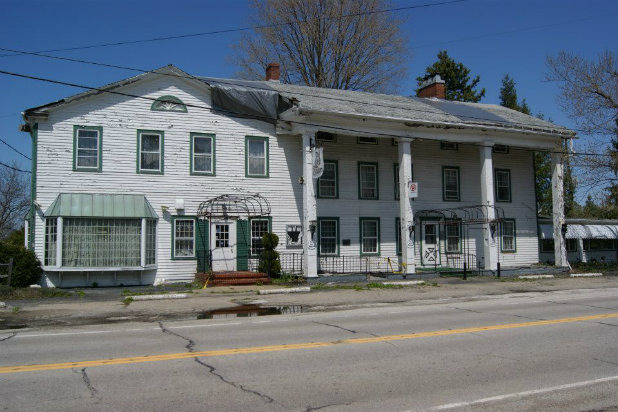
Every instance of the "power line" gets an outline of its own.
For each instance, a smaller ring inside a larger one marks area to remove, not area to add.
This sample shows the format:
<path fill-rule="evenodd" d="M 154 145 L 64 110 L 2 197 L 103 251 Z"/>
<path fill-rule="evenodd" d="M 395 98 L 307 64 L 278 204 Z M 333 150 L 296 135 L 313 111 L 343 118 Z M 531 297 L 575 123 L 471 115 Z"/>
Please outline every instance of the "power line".
<path fill-rule="evenodd" d="M 8 168 L 18 172 L 25 173 L 31 173 L 31 171 L 23 170 L 9 165 L 0 161 L 0 165 Z"/>
<path fill-rule="evenodd" d="M 43 50 L 38 52 L 49 52 L 68 51 L 88 49 L 115 46 L 153 42 L 177 39 L 188 38 L 227 33 L 273 28 L 298 24 L 307 23 L 311 19 L 304 19 L 274 24 L 250 26 L 196 33 L 167 36 L 145 39 L 114 42 L 63 48 Z M 469 0 L 451 0 L 433 3 L 428 3 L 417 5 L 378 10 L 368 11 L 347 14 L 341 16 L 342 18 L 357 17 L 367 15 L 395 12 L 450 4 L 464 2 Z M 6 57 L 18 55 L 19 54 L 5 54 L 0 57 Z"/>
<path fill-rule="evenodd" d="M 16 73 L 0 70 L 0 74 L 2 74 L 34 80 L 63 85 L 106 93 L 141 99 L 151 101 L 157 101 L 157 98 L 142 96 L 110 90 L 87 86 L 66 82 L 45 78 Z M 241 116 L 246 117 L 246 114 L 227 110 L 219 109 L 215 110 L 209 107 L 192 104 L 186 104 L 184 106 L 207 110 L 212 113 L 220 112 L 229 114 L 233 116 Z M 329 129 L 350 132 L 358 134 L 366 134 L 366 131 L 334 126 L 328 126 Z M 298 121 L 289 121 L 293 123 L 300 125 L 316 127 L 323 127 L 323 125 L 313 123 Z M 401 138 L 401 136 L 386 133 L 372 132 L 371 135 L 394 138 Z M 520 148 L 530 152 L 542 152 L 547 153 L 566 154 L 562 151 L 556 151 L 546 150 L 548 151 Z M 256 116 L 251 116 L 258 120 L 272 121 L 274 119 L 264 116 Z M 586 153 L 587 156 L 613 156 L 610 154 L 602 154 Z M 472 146 L 485 147 L 483 144 L 469 143 L 465 143 Z M 413 139 L 434 141 L 433 139 L 413 137 Z M 572 153 L 569 155 L 582 155 L 584 154 Z"/>
<path fill-rule="evenodd" d="M 21 54 L 79 63 L 126 70 L 143 73 L 148 73 L 165 76 L 171 76 L 179 78 L 183 78 L 201 81 L 204 81 L 198 77 L 190 75 L 186 76 L 177 74 L 167 73 L 160 73 L 155 71 L 127 66 L 116 65 L 80 59 L 49 55 L 36 52 L 30 52 L 0 47 L 0 50 L 10 51 Z M 395 105 L 388 105 L 377 103 L 368 103 L 355 100 L 329 96 L 329 100 L 333 100 L 378 107 L 398 109 L 422 113 L 437 114 L 442 115 L 446 113 L 444 112 L 429 110 L 409 108 Z M 468 115 L 457 115 L 457 117 L 475 120 L 479 120 L 497 123 L 523 125 L 528 126 L 527 123 L 512 121 L 509 122 Z M 263 87 L 248 85 L 244 85 L 244 87 L 259 90 L 272 90 Z M 217 82 L 222 84 L 235 85 L 235 83 L 221 79 L 216 79 Z M 294 94 L 305 96 L 315 96 L 311 94 L 295 91 Z M 586 132 L 586 130 L 573 128 L 571 130 Z"/>
<path fill-rule="evenodd" d="M 18 150 L 2 139 L 0 137 L 0 142 L 4 144 L 10 148 L 17 153 L 29 160 L 33 160 L 32 159 Z"/>

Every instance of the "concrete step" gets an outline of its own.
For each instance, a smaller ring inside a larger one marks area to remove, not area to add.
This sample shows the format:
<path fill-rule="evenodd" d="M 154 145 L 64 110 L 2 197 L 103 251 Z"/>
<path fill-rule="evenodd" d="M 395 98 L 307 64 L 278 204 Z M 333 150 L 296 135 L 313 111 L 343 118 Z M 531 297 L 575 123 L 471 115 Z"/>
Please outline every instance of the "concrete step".
<path fill-rule="evenodd" d="M 259 278 L 239 278 L 217 279 L 213 279 L 209 282 L 209 286 L 221 286 L 242 285 L 247 285 L 266 284 L 270 284 L 271 280 L 267 277 L 261 277 Z"/>

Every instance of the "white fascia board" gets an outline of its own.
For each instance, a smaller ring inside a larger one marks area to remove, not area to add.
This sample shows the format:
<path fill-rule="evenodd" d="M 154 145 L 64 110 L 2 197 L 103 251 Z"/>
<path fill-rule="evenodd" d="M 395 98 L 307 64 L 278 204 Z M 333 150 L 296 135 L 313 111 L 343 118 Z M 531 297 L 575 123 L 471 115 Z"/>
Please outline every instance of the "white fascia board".
<path fill-rule="evenodd" d="M 494 144 L 498 144 L 544 150 L 554 150 L 565 136 L 545 133 L 540 134 L 518 129 L 494 128 L 488 128 L 439 125 L 429 122 L 425 126 L 409 127 L 403 119 L 387 118 L 380 118 L 358 115 L 341 114 L 332 112 L 304 112 L 304 115 L 295 110 L 290 110 L 280 115 L 284 120 L 292 123 L 292 130 L 285 134 L 292 134 L 299 133 L 307 127 L 318 128 L 319 130 L 344 135 L 365 136 L 381 138 L 413 138 L 443 141 L 450 141 L 464 144 L 469 143 L 478 144 L 490 141 Z"/>

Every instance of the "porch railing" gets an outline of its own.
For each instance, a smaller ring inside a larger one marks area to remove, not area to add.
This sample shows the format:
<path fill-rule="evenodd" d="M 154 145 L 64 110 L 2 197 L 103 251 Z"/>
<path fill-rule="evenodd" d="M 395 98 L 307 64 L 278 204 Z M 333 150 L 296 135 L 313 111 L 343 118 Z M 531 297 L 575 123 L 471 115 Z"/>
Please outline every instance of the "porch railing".
<path fill-rule="evenodd" d="M 322 273 L 338 274 L 343 273 L 391 273 L 399 271 L 399 265 L 397 260 L 390 260 L 386 258 L 377 256 L 319 256 L 319 271 Z"/>
<path fill-rule="evenodd" d="M 281 265 L 281 272 L 286 274 L 297 275 L 301 275 L 303 271 L 303 253 L 281 253 L 280 251 L 279 258 Z M 259 257 L 250 257 L 248 260 L 248 269 L 251 271 L 258 271 L 259 263 Z"/>

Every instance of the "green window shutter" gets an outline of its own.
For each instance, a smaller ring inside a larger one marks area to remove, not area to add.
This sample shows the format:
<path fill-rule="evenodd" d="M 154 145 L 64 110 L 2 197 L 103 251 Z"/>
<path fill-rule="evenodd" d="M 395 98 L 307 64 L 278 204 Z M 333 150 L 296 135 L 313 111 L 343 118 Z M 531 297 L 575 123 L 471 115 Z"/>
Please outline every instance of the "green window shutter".
<path fill-rule="evenodd" d="M 197 270 L 200 274 L 209 270 L 209 221 L 207 220 L 197 219 L 196 242 Z"/>
<path fill-rule="evenodd" d="M 242 271 L 248 270 L 248 260 L 250 245 L 249 223 L 248 220 L 238 220 L 237 223 L 237 270 Z"/>

